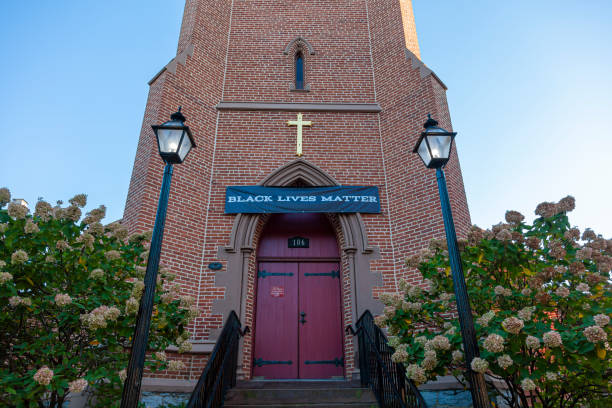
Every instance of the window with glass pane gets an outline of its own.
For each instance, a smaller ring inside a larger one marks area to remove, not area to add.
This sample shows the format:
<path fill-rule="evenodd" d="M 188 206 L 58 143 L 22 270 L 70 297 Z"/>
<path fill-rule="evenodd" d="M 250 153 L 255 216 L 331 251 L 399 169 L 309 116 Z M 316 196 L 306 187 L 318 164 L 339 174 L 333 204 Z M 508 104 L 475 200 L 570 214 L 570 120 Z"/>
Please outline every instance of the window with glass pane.
<path fill-rule="evenodd" d="M 304 61 L 303 56 L 301 51 L 296 53 L 295 62 L 295 89 L 304 89 Z"/>

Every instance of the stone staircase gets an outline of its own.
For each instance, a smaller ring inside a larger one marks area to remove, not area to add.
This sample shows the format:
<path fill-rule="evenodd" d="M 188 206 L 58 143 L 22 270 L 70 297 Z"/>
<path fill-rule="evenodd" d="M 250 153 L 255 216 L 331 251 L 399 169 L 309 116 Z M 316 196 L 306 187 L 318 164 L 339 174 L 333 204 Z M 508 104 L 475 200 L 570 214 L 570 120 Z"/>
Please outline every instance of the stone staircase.
<path fill-rule="evenodd" d="M 226 408 L 248 408 L 265 407 L 269 408 L 310 407 L 324 408 L 341 407 L 364 408 L 377 408 L 378 404 L 374 395 L 369 388 L 362 388 L 359 383 L 344 381 L 289 381 L 285 382 L 267 381 L 247 381 L 238 383 L 236 387 L 228 391 L 224 406 Z"/>

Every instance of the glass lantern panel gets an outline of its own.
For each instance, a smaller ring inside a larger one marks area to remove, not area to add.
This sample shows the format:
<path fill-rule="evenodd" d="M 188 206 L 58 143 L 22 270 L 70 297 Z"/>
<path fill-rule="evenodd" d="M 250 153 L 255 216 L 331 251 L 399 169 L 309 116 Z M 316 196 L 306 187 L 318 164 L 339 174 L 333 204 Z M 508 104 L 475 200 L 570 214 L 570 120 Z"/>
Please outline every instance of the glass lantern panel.
<path fill-rule="evenodd" d="M 168 129 L 163 127 L 159 128 L 157 133 L 158 137 L 159 149 L 161 153 L 169 154 L 176 153 L 179 147 L 180 140 L 184 129 Z"/>
<path fill-rule="evenodd" d="M 419 146 L 417 151 L 426 166 L 428 166 L 431 161 L 431 157 L 427 145 L 425 138 L 423 138 Z"/>
<path fill-rule="evenodd" d="M 427 137 L 429 145 L 431 150 L 431 154 L 434 159 L 448 159 L 450 154 L 450 148 L 452 139 L 450 135 L 428 135 Z"/>
<path fill-rule="evenodd" d="M 188 135 L 186 133 L 181 144 L 178 154 L 181 161 L 182 162 L 191 149 L 192 148 L 192 144 L 190 139 Z"/>

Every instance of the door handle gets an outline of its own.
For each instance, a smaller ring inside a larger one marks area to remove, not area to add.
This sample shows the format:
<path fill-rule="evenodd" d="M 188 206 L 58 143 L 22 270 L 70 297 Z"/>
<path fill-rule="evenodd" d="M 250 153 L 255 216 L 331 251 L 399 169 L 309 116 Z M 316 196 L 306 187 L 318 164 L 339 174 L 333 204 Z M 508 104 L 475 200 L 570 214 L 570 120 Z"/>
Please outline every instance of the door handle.
<path fill-rule="evenodd" d="M 305 318 L 306 314 L 305 312 L 301 312 L 300 315 L 301 316 L 300 323 L 305 324 L 303 323 L 307 323 L 306 322 Z"/>

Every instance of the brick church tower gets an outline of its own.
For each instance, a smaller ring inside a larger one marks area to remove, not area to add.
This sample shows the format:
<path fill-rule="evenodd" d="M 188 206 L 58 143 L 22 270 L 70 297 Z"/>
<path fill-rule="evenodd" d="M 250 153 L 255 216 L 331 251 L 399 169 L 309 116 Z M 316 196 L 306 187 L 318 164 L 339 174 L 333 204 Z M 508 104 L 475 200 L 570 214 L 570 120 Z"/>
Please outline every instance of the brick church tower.
<path fill-rule="evenodd" d="M 123 220 L 131 232 L 149 230 L 153 226 L 163 169 L 151 125 L 164 123 L 180 104 L 197 144 L 183 164 L 175 166 L 161 260 L 176 276 L 183 293 L 194 297 L 201 314 L 190 328 L 193 351 L 176 357 L 186 362 L 186 371 L 158 374 L 157 384 L 178 384 L 198 378 L 226 317 L 233 310 L 251 331 L 241 342 L 241 374 L 246 378 L 349 378 L 355 374 L 355 343 L 342 331 L 365 311 L 380 312 L 379 293 L 395 291 L 400 278 L 419 283 L 420 275 L 406 265 L 406 258 L 444 233 L 434 170 L 427 170 L 412 151 L 428 112 L 445 128 L 452 129 L 443 82 L 421 62 L 411 0 L 347 0 L 319 1 L 267 0 L 187 0 L 176 56 L 149 82 L 150 88 Z M 342 192 L 348 186 L 376 187 L 379 212 L 352 212 L 339 203 L 313 213 L 307 210 L 226 212 L 227 186 L 255 186 L 262 191 L 285 191 L 301 195 L 325 186 Z M 455 148 L 445 171 L 458 234 L 465 234 L 471 224 L 458 159 Z M 343 363 L 316 365 L 327 360 Z M 298 147 L 298 128 L 303 138 Z"/>

